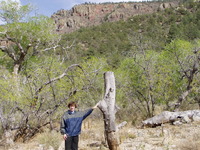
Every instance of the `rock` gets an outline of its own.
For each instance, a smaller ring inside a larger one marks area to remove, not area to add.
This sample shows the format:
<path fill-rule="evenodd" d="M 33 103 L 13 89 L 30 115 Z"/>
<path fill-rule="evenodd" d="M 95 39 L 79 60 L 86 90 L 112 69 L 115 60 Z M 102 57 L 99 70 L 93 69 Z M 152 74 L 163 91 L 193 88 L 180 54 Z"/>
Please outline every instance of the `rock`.
<path fill-rule="evenodd" d="M 171 3 L 162 3 L 159 8 L 160 10 L 164 10 L 164 9 L 172 7 Z"/>
<path fill-rule="evenodd" d="M 72 32 L 83 27 L 98 25 L 104 22 L 113 22 L 121 20 L 126 20 L 131 17 L 136 15 L 153 13 L 159 10 L 163 10 L 167 8 L 173 7 L 177 7 L 179 3 L 176 1 L 172 2 L 165 3 L 155 2 L 139 2 L 119 3 L 115 3 L 93 4 L 83 4 L 74 6 L 71 10 L 60 10 L 53 14 L 51 17 L 55 22 L 57 27 L 57 31 L 60 33 L 67 33 Z"/>

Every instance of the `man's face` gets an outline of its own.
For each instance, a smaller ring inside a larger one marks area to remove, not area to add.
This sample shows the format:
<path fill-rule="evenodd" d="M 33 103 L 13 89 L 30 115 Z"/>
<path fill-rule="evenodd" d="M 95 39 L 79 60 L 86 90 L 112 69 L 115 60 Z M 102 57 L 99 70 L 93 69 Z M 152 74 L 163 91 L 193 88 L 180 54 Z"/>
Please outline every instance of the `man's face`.
<path fill-rule="evenodd" d="M 75 108 L 75 106 L 74 105 L 70 105 L 70 109 L 69 107 L 70 111 L 74 112 Z"/>

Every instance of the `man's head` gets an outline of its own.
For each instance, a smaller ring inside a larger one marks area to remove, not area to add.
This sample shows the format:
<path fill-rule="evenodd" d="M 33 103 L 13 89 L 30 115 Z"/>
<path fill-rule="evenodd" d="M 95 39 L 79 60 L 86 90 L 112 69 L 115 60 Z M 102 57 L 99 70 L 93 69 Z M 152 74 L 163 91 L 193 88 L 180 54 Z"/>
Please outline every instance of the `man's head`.
<path fill-rule="evenodd" d="M 69 110 L 73 112 L 75 109 L 76 107 L 77 109 L 77 105 L 76 102 L 70 102 L 68 105 Z"/>

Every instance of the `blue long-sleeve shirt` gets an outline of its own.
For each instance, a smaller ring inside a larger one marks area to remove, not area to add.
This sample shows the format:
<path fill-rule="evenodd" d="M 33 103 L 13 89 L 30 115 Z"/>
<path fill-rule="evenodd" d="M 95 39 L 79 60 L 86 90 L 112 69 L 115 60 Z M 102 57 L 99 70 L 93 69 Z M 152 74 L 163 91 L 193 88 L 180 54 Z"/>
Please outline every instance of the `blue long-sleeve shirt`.
<path fill-rule="evenodd" d="M 76 136 L 80 134 L 81 132 L 82 121 L 88 116 L 92 113 L 93 109 L 91 108 L 92 109 L 88 109 L 84 111 L 74 111 L 73 113 L 69 110 L 65 112 L 61 119 L 60 128 L 61 135 L 62 134 L 67 134 L 69 136 Z"/>

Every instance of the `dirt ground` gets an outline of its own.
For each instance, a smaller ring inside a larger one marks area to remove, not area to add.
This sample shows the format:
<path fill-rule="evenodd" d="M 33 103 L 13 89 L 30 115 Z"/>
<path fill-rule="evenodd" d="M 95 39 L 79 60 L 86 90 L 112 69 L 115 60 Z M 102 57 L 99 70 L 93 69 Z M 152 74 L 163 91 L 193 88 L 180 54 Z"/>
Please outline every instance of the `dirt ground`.
<path fill-rule="evenodd" d="M 200 122 L 193 122 L 188 124 L 176 125 L 178 126 L 168 124 L 164 124 L 155 128 L 138 128 L 128 124 L 119 131 L 119 135 L 120 145 L 121 150 L 200 150 Z M 89 119 L 83 123 L 82 135 L 80 135 L 79 150 L 108 150 L 105 143 L 103 121 L 93 121 Z M 26 143 L 16 143 L 10 147 L 0 146 L 0 150 L 56 150 L 56 149 L 60 150 L 64 150 L 64 142 L 60 133 L 54 132 L 50 134 L 44 134 L 37 137 L 37 136 L 32 140 Z M 42 139 L 48 139 L 41 144 Z M 57 137 L 55 141 L 53 137 Z"/>
<path fill-rule="evenodd" d="M 184 124 L 176 126 L 168 124 L 164 124 L 155 128 L 137 128 L 130 125 L 129 124 L 119 131 L 120 146 L 121 150 L 200 150 L 200 123 L 193 123 L 195 122 L 188 124 Z M 83 150 L 102 150 L 107 149 L 102 144 L 104 140 L 104 136 L 100 137 L 99 135 L 92 135 L 91 133 L 91 137 L 98 137 L 96 141 L 90 139 L 84 140 L 80 142 L 82 146 L 80 149 Z M 85 132 L 89 133 L 86 129 L 83 134 L 87 134 Z M 94 130 L 89 132 L 95 134 Z M 103 130 L 101 130 L 102 132 L 103 134 Z"/>

